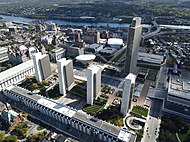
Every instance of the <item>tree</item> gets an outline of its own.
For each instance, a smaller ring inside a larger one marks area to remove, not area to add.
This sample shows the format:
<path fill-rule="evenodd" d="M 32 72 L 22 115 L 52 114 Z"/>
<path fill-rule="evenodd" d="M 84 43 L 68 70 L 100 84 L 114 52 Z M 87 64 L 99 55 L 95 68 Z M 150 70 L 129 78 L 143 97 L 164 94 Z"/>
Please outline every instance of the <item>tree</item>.
<path fill-rule="evenodd" d="M 11 136 L 7 136 L 4 140 L 4 142 L 17 142 L 18 141 L 18 137 L 14 135 L 9 135 Z"/>
<path fill-rule="evenodd" d="M 16 135 L 20 138 L 22 139 L 26 137 L 26 133 L 24 132 L 24 128 L 15 128 L 14 133 Z"/>
<path fill-rule="evenodd" d="M 31 88 L 31 90 L 39 89 L 37 88 L 39 87 L 37 83 L 32 83 Z"/>
<path fill-rule="evenodd" d="M 11 64 L 7 64 L 7 68 L 6 66 L 7 69 L 12 68 L 12 65 Z"/>
<path fill-rule="evenodd" d="M 46 86 L 48 86 L 48 82 L 44 80 L 42 80 L 41 83 Z"/>
<path fill-rule="evenodd" d="M 5 132 L 4 131 L 0 131 L 0 142 L 4 142 L 3 141 L 5 137 Z"/>

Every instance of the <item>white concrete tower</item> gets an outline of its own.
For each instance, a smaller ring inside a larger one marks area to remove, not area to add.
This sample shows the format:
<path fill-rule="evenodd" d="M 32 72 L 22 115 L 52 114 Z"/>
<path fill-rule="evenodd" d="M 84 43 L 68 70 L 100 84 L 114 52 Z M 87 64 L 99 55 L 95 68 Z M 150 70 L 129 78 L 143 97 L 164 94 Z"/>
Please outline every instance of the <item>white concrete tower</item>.
<path fill-rule="evenodd" d="M 39 52 L 35 54 L 34 53 L 32 57 L 33 59 L 34 66 L 36 78 L 37 81 L 41 81 L 47 79 L 51 74 L 51 70 L 49 56 L 47 54 L 43 54 L 43 56 L 41 52 Z"/>
<path fill-rule="evenodd" d="M 90 66 L 87 70 L 87 104 L 93 105 L 93 100 L 98 97 L 101 92 L 101 73 L 102 69 L 100 67 L 93 65 L 94 66 Z"/>
<path fill-rule="evenodd" d="M 73 68 L 73 61 L 71 60 L 66 60 L 66 58 L 63 58 L 57 61 L 58 71 L 59 87 L 60 94 L 66 95 L 66 91 L 69 90 L 70 90 L 70 88 L 74 81 Z"/>
<path fill-rule="evenodd" d="M 131 106 L 132 97 L 134 90 L 134 88 L 136 77 L 137 76 L 131 73 L 125 78 L 124 90 L 123 88 L 122 99 L 121 108 L 120 113 L 124 115 L 126 115 Z"/>

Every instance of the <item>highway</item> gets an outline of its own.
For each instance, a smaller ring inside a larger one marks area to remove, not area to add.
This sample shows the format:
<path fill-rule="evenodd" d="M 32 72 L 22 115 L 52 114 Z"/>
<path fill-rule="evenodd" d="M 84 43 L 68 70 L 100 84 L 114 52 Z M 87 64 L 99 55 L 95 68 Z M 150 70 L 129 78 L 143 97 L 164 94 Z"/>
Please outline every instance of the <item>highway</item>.
<path fill-rule="evenodd" d="M 152 21 L 153 25 L 152 27 L 156 27 L 158 29 L 154 30 L 156 31 L 150 32 L 147 34 L 142 36 L 142 39 L 147 39 L 153 36 L 158 34 L 161 30 L 160 26 L 155 22 L 157 21 Z"/>

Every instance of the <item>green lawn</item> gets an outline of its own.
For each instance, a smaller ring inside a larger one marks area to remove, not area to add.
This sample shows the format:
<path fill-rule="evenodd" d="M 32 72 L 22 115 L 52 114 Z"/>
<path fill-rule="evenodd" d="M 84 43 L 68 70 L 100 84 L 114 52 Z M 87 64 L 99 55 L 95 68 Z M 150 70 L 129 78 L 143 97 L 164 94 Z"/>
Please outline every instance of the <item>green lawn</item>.
<path fill-rule="evenodd" d="M 103 106 L 102 106 L 94 104 L 95 105 L 87 105 L 87 106 L 83 108 L 83 111 L 87 113 L 92 115 L 96 115 L 96 113 L 97 113 L 103 109 L 105 107 Z"/>
<path fill-rule="evenodd" d="M 146 109 L 142 107 L 138 106 L 134 106 L 132 110 L 132 112 L 139 114 L 143 116 L 147 117 L 148 113 L 148 109 Z"/>
<path fill-rule="evenodd" d="M 181 141 L 182 142 L 188 141 L 187 140 L 187 139 L 190 135 L 190 128 L 188 132 L 184 134 L 180 133 L 178 135 Z"/>

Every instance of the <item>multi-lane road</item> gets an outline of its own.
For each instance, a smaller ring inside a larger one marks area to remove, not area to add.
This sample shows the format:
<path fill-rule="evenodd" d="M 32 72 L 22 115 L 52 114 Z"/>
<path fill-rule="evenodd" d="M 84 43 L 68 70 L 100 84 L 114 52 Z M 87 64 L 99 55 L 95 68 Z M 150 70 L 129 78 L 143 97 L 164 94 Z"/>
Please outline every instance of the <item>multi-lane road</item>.
<path fill-rule="evenodd" d="M 147 118 L 145 127 L 144 131 L 144 135 L 142 141 L 140 142 L 156 142 L 157 137 L 158 139 L 159 133 L 159 129 L 161 121 L 161 116 L 163 101 L 158 99 L 152 99 L 151 102 L 151 108 L 149 114 L 149 116 Z"/>

